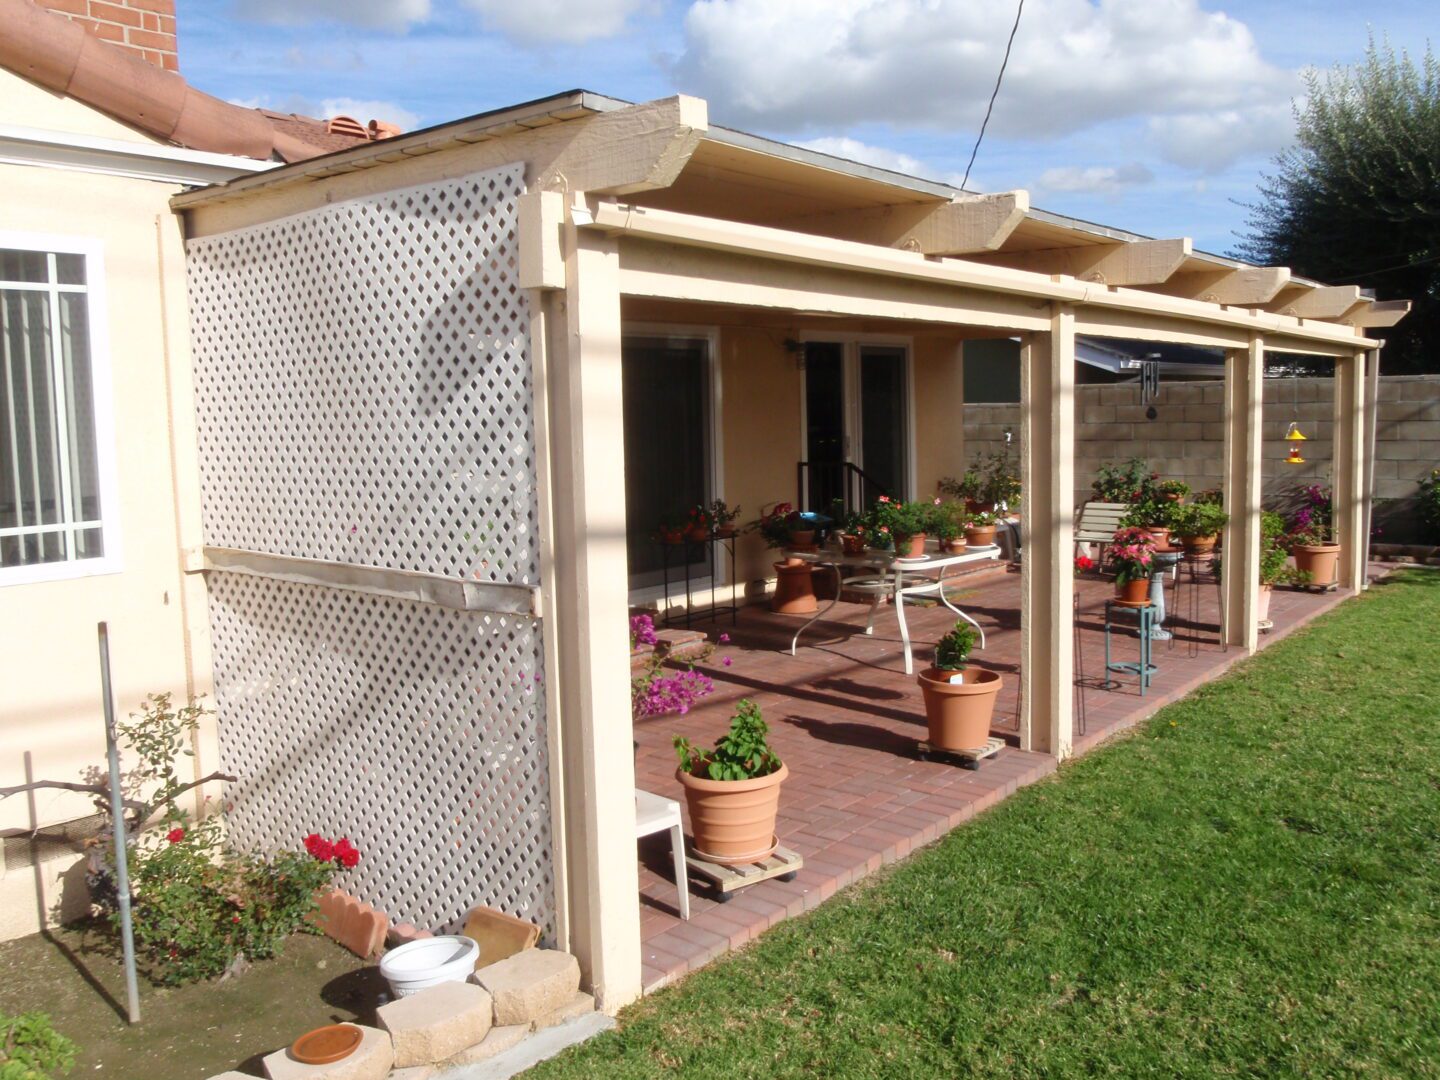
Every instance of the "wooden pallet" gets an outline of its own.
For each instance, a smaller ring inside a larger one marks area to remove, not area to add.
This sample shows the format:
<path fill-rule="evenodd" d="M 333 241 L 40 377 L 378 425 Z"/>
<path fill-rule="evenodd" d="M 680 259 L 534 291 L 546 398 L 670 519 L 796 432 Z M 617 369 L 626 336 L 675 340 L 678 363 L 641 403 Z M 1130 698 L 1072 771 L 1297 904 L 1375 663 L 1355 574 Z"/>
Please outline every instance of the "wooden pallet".
<path fill-rule="evenodd" d="M 926 740 L 922 740 L 917 743 L 918 756 L 923 760 L 957 760 L 962 768 L 976 771 L 984 759 L 995 756 L 1006 743 L 1001 737 L 988 737 L 985 746 L 971 749 L 954 750 L 934 747 Z"/>
<path fill-rule="evenodd" d="M 686 861 L 689 871 L 699 874 L 713 883 L 717 890 L 719 903 L 728 902 L 736 890 L 773 878 L 786 882 L 793 881 L 804 864 L 802 855 L 783 846 L 777 846 L 772 855 L 758 862 L 734 866 L 720 864 L 703 859 L 687 847 Z"/>

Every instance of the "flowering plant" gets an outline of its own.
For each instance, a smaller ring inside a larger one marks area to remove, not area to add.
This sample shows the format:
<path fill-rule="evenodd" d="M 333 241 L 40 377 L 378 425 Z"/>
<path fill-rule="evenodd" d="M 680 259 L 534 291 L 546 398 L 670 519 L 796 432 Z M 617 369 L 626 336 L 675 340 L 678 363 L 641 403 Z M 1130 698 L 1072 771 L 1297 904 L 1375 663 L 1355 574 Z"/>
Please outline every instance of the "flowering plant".
<path fill-rule="evenodd" d="M 1084 554 L 1080 554 L 1075 557 L 1074 564 L 1074 574 L 1078 577 L 1093 570 L 1096 565 L 1095 560 Z"/>
<path fill-rule="evenodd" d="M 962 535 L 965 525 L 966 517 L 964 508 L 961 504 L 952 502 L 946 503 L 936 499 L 936 504 L 930 516 L 927 531 L 943 542 L 955 539 Z"/>
<path fill-rule="evenodd" d="M 699 700 L 715 691 L 711 677 L 694 669 L 694 662 L 710 658 L 714 651 L 707 646 L 703 651 L 690 653 L 682 659 L 658 652 L 651 655 L 640 672 L 631 678 L 632 717 L 636 719 L 673 713 L 684 714 Z M 651 616 L 641 613 L 631 617 L 630 622 L 632 652 L 640 644 L 656 645 L 658 639 Z M 678 666 L 667 672 L 667 660 Z M 721 643 L 729 642 L 728 635 L 721 634 Z M 725 663 L 728 667 L 730 660 L 726 656 Z"/>
<path fill-rule="evenodd" d="M 965 519 L 965 528 L 986 528 L 996 525 L 999 519 L 996 513 L 988 511 L 968 512 Z"/>
<path fill-rule="evenodd" d="M 867 516 L 867 533 L 876 547 L 888 547 L 891 543 L 904 544 L 913 538 L 926 532 L 932 518 L 935 505 L 940 503 L 939 499 L 926 503 L 895 500 L 882 495 L 872 507 Z"/>
<path fill-rule="evenodd" d="M 630 646 L 632 653 L 640 645 L 655 646 L 658 640 L 652 616 L 642 612 L 630 616 L 629 620 L 630 638 Z"/>
<path fill-rule="evenodd" d="M 1118 584 L 1150 577 L 1155 545 L 1149 533 L 1141 527 L 1124 527 L 1115 532 L 1105 554 L 1105 566 L 1114 573 Z"/>
<path fill-rule="evenodd" d="M 1192 492 L 1189 484 L 1182 480 L 1176 479 L 1168 479 L 1155 482 L 1153 486 L 1154 494 L 1175 501 L 1182 500 Z"/>
<path fill-rule="evenodd" d="M 731 526 L 737 520 L 742 508 L 738 505 L 731 507 L 722 499 L 714 499 L 708 508 L 708 515 L 711 528 L 715 531 L 723 530 Z"/>
<path fill-rule="evenodd" d="M 779 502 L 768 512 L 762 511 L 759 519 L 751 523 L 748 529 L 760 534 L 769 548 L 785 548 L 792 543 L 793 533 L 805 527 L 804 517 L 788 502 Z"/>
<path fill-rule="evenodd" d="M 1288 542 L 1291 547 L 1329 544 L 1333 542 L 1332 517 L 1333 507 L 1330 489 L 1318 484 L 1301 488 L 1298 493 L 1299 506 L 1291 517 L 1288 530 Z"/>

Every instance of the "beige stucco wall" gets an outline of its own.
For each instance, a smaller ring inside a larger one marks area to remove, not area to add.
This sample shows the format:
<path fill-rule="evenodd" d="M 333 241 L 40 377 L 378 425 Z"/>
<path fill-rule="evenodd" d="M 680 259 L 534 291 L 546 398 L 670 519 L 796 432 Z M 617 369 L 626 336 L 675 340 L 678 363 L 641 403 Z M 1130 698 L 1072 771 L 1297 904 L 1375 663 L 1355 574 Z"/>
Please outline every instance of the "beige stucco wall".
<path fill-rule="evenodd" d="M 123 558 L 118 572 L 60 581 L 0 586 L 0 619 L 5 645 L 0 655 L 0 786 L 25 782 L 27 755 L 35 778 L 75 780 L 86 767 L 103 763 L 104 748 L 95 624 L 109 621 L 117 706 L 122 715 L 134 709 L 146 693 L 169 690 L 179 698 L 208 688 L 202 585 L 182 574 L 171 427 L 184 448 L 189 397 L 184 284 L 177 222 L 166 205 L 176 185 L 44 167 L 0 165 L 0 230 L 73 236 L 102 243 L 107 307 L 99 332 L 108 342 L 113 389 L 114 446 L 101 446 L 101 453 L 115 455 L 119 503 L 101 511 L 119 516 Z M 6 122 L 144 142 L 144 137 L 77 103 L 55 97 L 0 69 L 0 100 Z M 0 872 L 0 939 L 38 929 L 40 909 L 53 905 L 73 857 L 40 866 L 44 895 L 37 897 L 37 871 L 26 865 Z M 77 794 L 41 792 L 35 796 L 34 821 L 24 796 L 0 801 L 0 828 L 7 834 L 94 814 L 91 801 Z M 209 738 L 201 744 L 201 767 L 213 767 Z M 166 359 L 180 370 L 180 386 L 171 385 Z M 187 462 L 178 475 L 181 488 L 194 481 Z M 187 623 L 201 629 L 200 638 L 187 638 Z"/>
<path fill-rule="evenodd" d="M 914 404 L 916 497 L 934 496 L 940 478 L 957 475 L 963 468 L 963 370 L 961 361 L 962 341 L 948 337 L 920 336 L 915 339 L 913 355 L 914 386 L 912 393 Z"/>

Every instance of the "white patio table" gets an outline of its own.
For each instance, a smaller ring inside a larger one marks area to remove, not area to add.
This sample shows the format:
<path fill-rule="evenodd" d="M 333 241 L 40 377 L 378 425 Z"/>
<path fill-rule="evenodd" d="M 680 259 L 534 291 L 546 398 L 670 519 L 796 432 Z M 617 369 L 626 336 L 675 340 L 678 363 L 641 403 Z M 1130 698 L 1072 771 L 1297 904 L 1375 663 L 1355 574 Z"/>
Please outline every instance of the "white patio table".
<path fill-rule="evenodd" d="M 865 634 L 872 634 L 879 602 L 885 595 L 893 598 L 904 650 L 905 673 L 913 674 L 911 643 L 904 608 L 906 598 L 934 595 L 947 607 L 979 632 L 981 649 L 985 647 L 984 631 L 977 621 L 954 605 L 945 594 L 946 569 L 967 563 L 997 559 L 1000 553 L 999 544 L 970 548 L 962 554 L 942 554 L 936 550 L 914 559 L 896 558 L 893 553 L 870 551 L 857 555 L 848 555 L 833 549 L 811 552 L 784 551 L 784 555 L 831 568 L 836 576 L 835 597 L 802 625 L 793 637 L 790 652 L 795 656 L 802 634 L 835 607 L 843 591 L 869 593 L 872 598 Z M 845 568 L 860 569 L 862 573 L 849 577 L 844 576 Z M 928 576 L 938 571 L 938 576 Z"/>

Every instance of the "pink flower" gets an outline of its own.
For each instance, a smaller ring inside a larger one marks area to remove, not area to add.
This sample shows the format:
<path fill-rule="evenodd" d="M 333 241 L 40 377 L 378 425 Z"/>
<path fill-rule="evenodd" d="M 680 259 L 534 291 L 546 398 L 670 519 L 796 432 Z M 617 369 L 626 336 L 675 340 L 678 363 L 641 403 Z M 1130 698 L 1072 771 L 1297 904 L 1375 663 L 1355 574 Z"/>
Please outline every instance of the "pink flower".
<path fill-rule="evenodd" d="M 731 666 L 733 662 L 732 657 L 727 656 L 722 659 L 722 664 L 727 667 Z"/>
<path fill-rule="evenodd" d="M 718 639 L 721 644 L 727 644 L 731 641 L 730 634 L 722 632 Z"/>
<path fill-rule="evenodd" d="M 882 503 L 887 503 L 891 500 L 886 496 L 882 495 L 878 497 L 878 501 Z"/>

